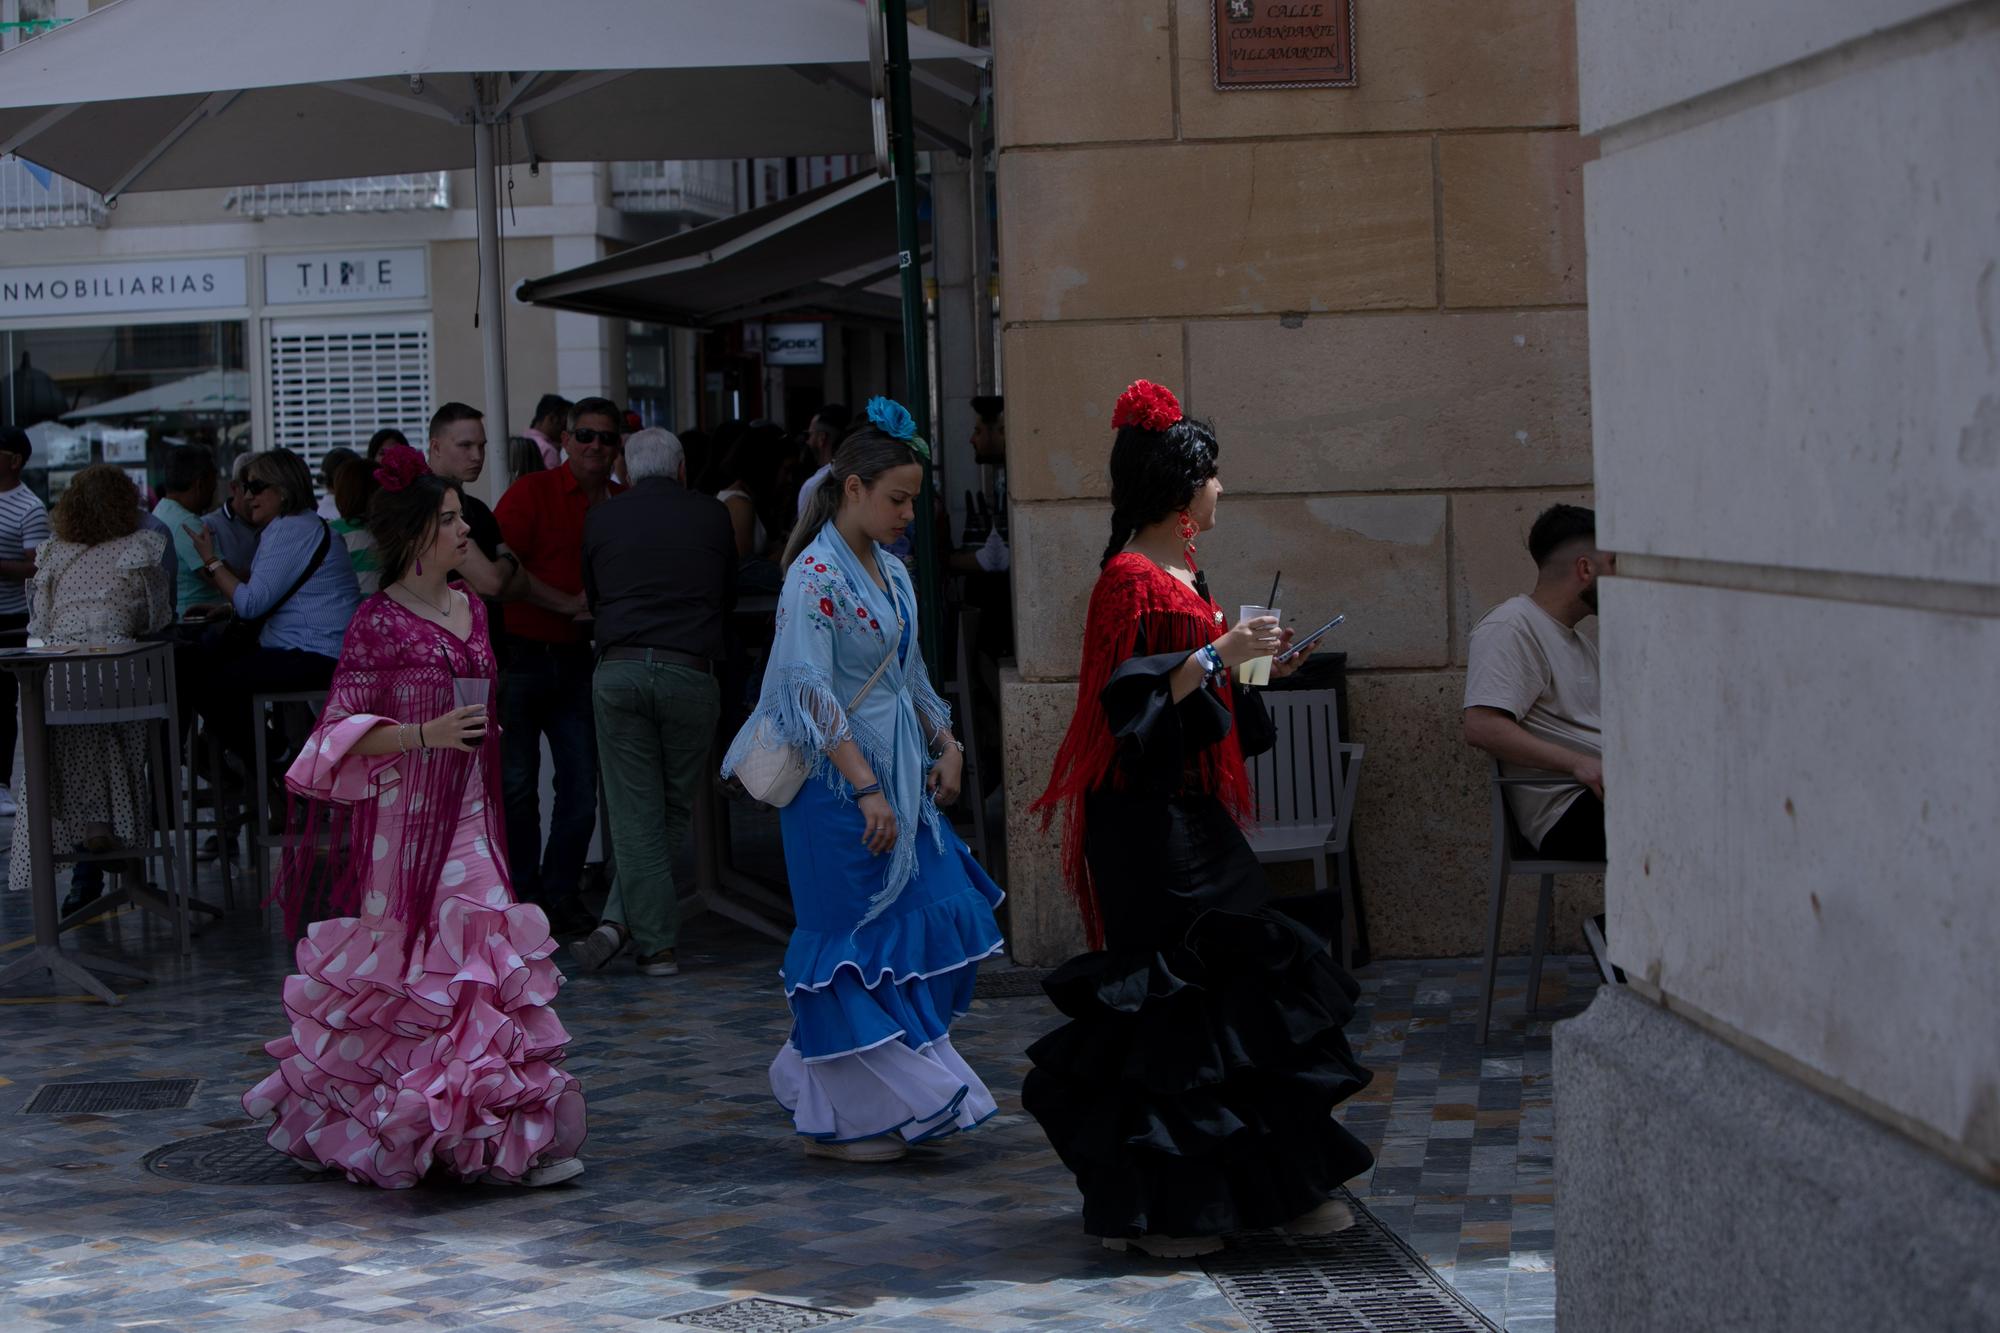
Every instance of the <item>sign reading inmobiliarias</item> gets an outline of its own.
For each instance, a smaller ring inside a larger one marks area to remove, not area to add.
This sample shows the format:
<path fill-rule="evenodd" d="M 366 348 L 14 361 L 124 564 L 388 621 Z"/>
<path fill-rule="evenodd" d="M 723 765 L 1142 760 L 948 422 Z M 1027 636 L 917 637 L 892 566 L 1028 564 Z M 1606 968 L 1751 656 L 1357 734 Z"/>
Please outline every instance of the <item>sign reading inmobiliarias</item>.
<path fill-rule="evenodd" d="M 227 257 L 79 263 L 0 268 L 0 323 L 40 317 L 98 314 L 120 314 L 239 307 L 247 304 L 246 261 L 241 255 Z"/>

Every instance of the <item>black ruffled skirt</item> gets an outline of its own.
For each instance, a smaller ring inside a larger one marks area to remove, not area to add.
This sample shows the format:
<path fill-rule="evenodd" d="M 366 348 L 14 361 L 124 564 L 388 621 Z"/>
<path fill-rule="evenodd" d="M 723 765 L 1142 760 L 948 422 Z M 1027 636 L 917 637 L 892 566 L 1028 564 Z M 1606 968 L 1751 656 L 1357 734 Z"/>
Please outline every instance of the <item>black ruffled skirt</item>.
<path fill-rule="evenodd" d="M 1226 813 L 1205 797 L 1166 802 L 1093 795 L 1089 842 L 1110 948 L 1075 958 L 1047 978 L 1044 989 L 1070 1021 L 1033 1045 L 1022 1099 L 1075 1175 L 1084 1198 L 1084 1229 L 1097 1236 L 1203 1236 L 1280 1226 L 1321 1204 L 1374 1160 L 1367 1147 L 1333 1119 L 1334 1107 L 1370 1082 L 1343 1034 L 1359 990 L 1330 952 L 1338 905 L 1326 895 L 1266 903 L 1261 868 Z"/>

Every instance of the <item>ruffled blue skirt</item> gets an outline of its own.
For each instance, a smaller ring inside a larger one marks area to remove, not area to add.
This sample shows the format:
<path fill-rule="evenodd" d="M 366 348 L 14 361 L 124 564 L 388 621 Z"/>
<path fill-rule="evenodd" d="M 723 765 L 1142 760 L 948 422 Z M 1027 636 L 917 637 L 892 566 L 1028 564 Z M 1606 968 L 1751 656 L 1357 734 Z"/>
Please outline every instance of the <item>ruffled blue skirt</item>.
<path fill-rule="evenodd" d="M 797 923 L 781 970 L 794 1028 L 769 1071 L 774 1095 L 792 1114 L 799 1134 L 833 1142 L 893 1133 L 913 1142 L 973 1126 L 996 1110 L 991 1094 L 949 1043 L 949 1025 L 971 1005 L 978 961 L 1005 949 L 992 909 L 1005 897 L 949 829 L 941 852 L 926 830 L 917 840 L 917 869 L 897 899 L 877 918 L 856 930 L 882 880 L 885 863 L 862 846 L 863 819 L 855 806 L 814 780 L 781 813 L 783 840 Z"/>

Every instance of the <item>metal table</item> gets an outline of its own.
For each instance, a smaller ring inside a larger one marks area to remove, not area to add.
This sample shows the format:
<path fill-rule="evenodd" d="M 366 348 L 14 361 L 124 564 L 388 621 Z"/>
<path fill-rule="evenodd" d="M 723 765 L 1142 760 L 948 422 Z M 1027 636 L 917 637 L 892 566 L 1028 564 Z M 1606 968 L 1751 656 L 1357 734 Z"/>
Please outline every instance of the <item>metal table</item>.
<path fill-rule="evenodd" d="M 48 669 L 53 665 L 149 651 L 157 645 L 137 643 L 46 649 L 10 649 L 0 653 L 0 668 L 15 673 L 19 686 L 26 782 L 19 817 L 27 819 L 34 935 L 27 952 L 0 969 L 0 985 L 45 972 L 58 981 L 67 981 L 115 1007 L 123 998 L 99 980 L 98 974 L 150 982 L 149 974 L 128 964 L 61 949 L 47 792 L 49 783 L 49 746 L 46 714 Z"/>

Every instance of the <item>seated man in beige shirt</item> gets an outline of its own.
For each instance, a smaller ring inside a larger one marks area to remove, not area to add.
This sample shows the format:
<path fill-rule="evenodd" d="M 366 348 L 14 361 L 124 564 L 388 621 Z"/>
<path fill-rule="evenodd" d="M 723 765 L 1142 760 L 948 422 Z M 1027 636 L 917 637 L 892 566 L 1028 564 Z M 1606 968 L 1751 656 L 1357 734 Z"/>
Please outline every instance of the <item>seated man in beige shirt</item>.
<path fill-rule="evenodd" d="M 1593 510 L 1557 504 L 1536 518 L 1527 543 L 1540 573 L 1532 593 L 1515 596 L 1486 614 L 1471 634 L 1462 731 L 1467 743 L 1498 758 L 1506 776 L 1551 775 L 1551 782 L 1508 786 L 1507 796 L 1521 834 L 1543 855 L 1552 859 L 1603 860 L 1605 851 L 1598 647 L 1594 639 L 1577 633 L 1576 625 L 1597 611 L 1598 578 L 1615 572 L 1615 558 L 1597 548 Z"/>

